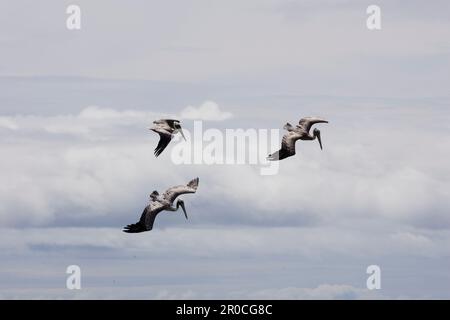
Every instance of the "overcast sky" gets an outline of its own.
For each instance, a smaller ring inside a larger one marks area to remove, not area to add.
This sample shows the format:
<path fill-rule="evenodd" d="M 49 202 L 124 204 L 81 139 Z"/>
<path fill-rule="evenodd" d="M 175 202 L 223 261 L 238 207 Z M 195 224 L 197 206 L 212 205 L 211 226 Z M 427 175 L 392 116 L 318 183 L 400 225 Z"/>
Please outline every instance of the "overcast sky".
<path fill-rule="evenodd" d="M 0 177 L 0 298 L 344 298 L 450 298 L 450 186 L 449 149 L 450 2 L 446 1 L 272 1 L 95 1 L 28 1 L 0 2 Z M 180 118 L 187 131 L 193 129 L 193 120 L 203 116 L 205 128 L 230 128 L 281 129 L 285 122 L 296 123 L 301 117 L 318 115 L 331 121 L 321 127 L 324 151 L 314 142 L 297 142 L 297 156 L 282 161 L 277 176 L 261 176 L 256 165 L 174 165 L 170 160 L 170 148 L 157 159 L 152 154 L 159 137 L 146 129 L 153 120 L 167 116 Z M 198 193 L 184 197 L 190 218 L 187 222 L 180 213 L 159 215 L 153 231 L 132 235 L 121 232 L 123 226 L 137 221 L 151 191 L 182 184 L 200 176 Z M 381 7 L 383 29 L 370 32 L 366 27 L 366 6 L 375 3 Z M 67 265 L 78 264 L 82 271 L 82 289 L 76 292 L 65 289 Z M 65 7 L 74 2 L 81 7 L 81 30 L 67 31 Z M 382 269 L 382 290 L 366 290 L 366 268 L 373 263 Z"/>

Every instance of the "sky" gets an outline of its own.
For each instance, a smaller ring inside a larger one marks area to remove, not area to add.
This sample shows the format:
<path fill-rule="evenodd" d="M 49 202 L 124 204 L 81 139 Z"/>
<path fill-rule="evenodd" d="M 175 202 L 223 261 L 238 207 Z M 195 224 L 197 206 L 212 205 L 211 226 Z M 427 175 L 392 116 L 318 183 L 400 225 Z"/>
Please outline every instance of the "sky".
<path fill-rule="evenodd" d="M 450 3 L 446 1 L 287 1 L 283 0 L 207 1 L 41 1 L 0 1 L 0 177 L 0 299 L 212 299 L 221 298 L 244 299 L 449 299 L 450 282 L 450 170 L 448 163 L 450 144 L 450 78 Z M 193 130 L 194 121 L 202 119 L 205 129 L 281 129 L 286 122 L 294 124 L 303 116 L 320 116 L 330 121 L 320 126 L 324 149 L 314 142 L 297 142 L 297 155 L 282 161 L 277 174 L 263 177 L 256 165 L 176 165 L 171 160 L 171 145 L 158 159 L 152 154 L 159 137 L 147 129 L 154 119 L 177 117 L 188 132 Z M 124 234 L 121 227 L 138 220 L 150 192 L 189 182 L 194 177 L 201 178 L 197 194 L 183 196 L 190 217 L 187 222 L 180 213 L 159 214 L 152 232 Z M 66 29 L 66 7 L 72 3 L 81 7 L 81 30 Z M 366 29 L 366 8 L 373 3 L 381 8 L 381 30 Z M 66 269 L 70 265 L 80 265 L 82 290 L 66 289 Z M 381 270 L 381 290 L 367 290 L 367 266 L 378 265 Z"/>

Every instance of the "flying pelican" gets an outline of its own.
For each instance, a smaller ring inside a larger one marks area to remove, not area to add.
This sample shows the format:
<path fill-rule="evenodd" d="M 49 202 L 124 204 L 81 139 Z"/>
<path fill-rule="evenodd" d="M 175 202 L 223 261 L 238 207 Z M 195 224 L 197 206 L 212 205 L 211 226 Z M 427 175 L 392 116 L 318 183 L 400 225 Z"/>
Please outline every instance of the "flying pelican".
<path fill-rule="evenodd" d="M 160 138 L 159 142 L 157 146 L 154 151 L 155 156 L 158 157 L 167 146 L 173 137 L 173 135 L 179 132 L 181 133 L 182 137 L 186 140 L 181 127 L 179 120 L 167 119 L 161 119 L 153 122 L 155 126 L 150 128 L 149 129 L 159 134 Z"/>
<path fill-rule="evenodd" d="M 297 140 L 312 140 L 317 139 L 322 150 L 322 145 L 320 132 L 316 127 L 313 131 L 312 136 L 309 132 L 312 126 L 317 123 L 328 123 L 328 121 L 319 118 L 311 117 L 305 117 L 300 120 L 298 125 L 295 127 L 288 123 L 285 124 L 283 128 L 289 132 L 282 137 L 282 142 L 281 149 L 274 153 L 269 155 L 267 158 L 270 161 L 282 160 L 283 159 L 295 155 L 295 144 Z"/>
<path fill-rule="evenodd" d="M 176 207 L 173 207 L 173 203 L 179 195 L 189 193 L 195 193 L 197 189 L 199 181 L 199 178 L 191 180 L 187 185 L 181 185 L 170 188 L 161 195 L 155 190 L 150 195 L 150 203 L 143 211 L 140 220 L 136 223 L 125 226 L 123 231 L 129 233 L 137 233 L 152 230 L 156 216 L 162 211 L 177 211 L 181 207 L 187 220 L 188 219 L 183 200 L 177 200 Z"/>

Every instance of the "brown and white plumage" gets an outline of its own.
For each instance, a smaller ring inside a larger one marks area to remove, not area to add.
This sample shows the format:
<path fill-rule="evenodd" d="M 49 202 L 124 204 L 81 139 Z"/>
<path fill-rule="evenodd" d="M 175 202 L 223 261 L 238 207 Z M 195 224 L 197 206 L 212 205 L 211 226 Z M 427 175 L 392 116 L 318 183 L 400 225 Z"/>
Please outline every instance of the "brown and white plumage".
<path fill-rule="evenodd" d="M 171 203 L 179 196 L 182 194 L 193 193 L 195 193 L 198 187 L 199 182 L 199 178 L 197 178 L 192 180 L 186 185 L 181 185 L 172 187 L 166 190 L 163 195 L 163 198 Z"/>
<path fill-rule="evenodd" d="M 274 153 L 269 155 L 267 159 L 270 161 L 275 161 L 284 159 L 291 156 L 295 155 L 296 151 L 295 148 L 295 144 L 297 140 L 313 140 L 317 138 L 319 142 L 321 150 L 322 149 L 322 145 L 320 132 L 317 128 L 313 130 L 312 136 L 309 131 L 314 124 L 321 123 L 327 123 L 329 122 L 321 118 L 311 117 L 307 117 L 300 119 L 299 124 L 295 127 L 290 124 L 291 123 L 286 123 L 283 128 L 288 131 L 283 137 L 282 140 L 281 149 Z"/>
<path fill-rule="evenodd" d="M 191 180 L 187 185 L 181 185 L 169 188 L 160 196 L 157 191 L 153 191 L 150 195 L 150 204 L 144 209 L 138 222 L 134 224 L 130 224 L 125 227 L 123 231 L 129 233 L 138 233 L 152 230 L 155 219 L 158 214 L 163 211 L 177 211 L 181 207 L 187 220 L 187 215 L 183 200 L 178 200 L 175 207 L 173 207 L 173 203 L 179 195 L 190 193 L 195 193 L 198 187 L 199 182 L 199 178 Z"/>
<path fill-rule="evenodd" d="M 152 122 L 155 126 L 149 129 L 159 134 L 160 138 L 157 146 L 154 151 L 155 156 L 158 157 L 167 146 L 170 142 L 173 137 L 176 133 L 180 132 L 184 139 L 185 139 L 179 120 L 169 119 L 162 119 Z"/>

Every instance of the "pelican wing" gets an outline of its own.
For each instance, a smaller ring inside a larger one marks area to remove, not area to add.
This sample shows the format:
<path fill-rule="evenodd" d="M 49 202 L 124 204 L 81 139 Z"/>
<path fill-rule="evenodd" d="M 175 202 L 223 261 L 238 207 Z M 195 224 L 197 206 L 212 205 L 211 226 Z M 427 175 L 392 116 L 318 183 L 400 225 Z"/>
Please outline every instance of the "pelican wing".
<path fill-rule="evenodd" d="M 199 182 L 199 178 L 196 178 L 192 180 L 186 185 L 181 185 L 170 188 L 168 190 L 167 189 L 163 195 L 164 199 L 172 203 L 179 195 L 189 193 L 195 193 L 198 187 Z"/>
<path fill-rule="evenodd" d="M 320 118 L 312 117 L 304 117 L 306 118 L 302 118 L 299 122 L 299 124 L 298 126 L 305 131 L 308 132 L 312 126 L 313 125 L 317 123 L 327 123 L 329 122 L 325 120 Z"/>
<path fill-rule="evenodd" d="M 171 129 L 174 130 L 175 128 L 175 122 L 179 122 L 178 120 L 172 119 L 162 119 L 152 122 L 158 127 L 159 127 L 163 128 L 167 130 Z"/>
<path fill-rule="evenodd" d="M 143 211 L 140 219 L 137 223 L 128 225 L 122 230 L 127 233 L 138 233 L 152 230 L 155 219 L 158 213 L 162 211 L 164 207 L 163 204 L 156 201 L 152 201 Z"/>
<path fill-rule="evenodd" d="M 295 144 L 296 142 L 300 137 L 297 133 L 293 131 L 289 131 L 288 133 L 283 136 L 282 140 L 281 149 L 274 153 L 269 155 L 267 159 L 270 161 L 282 160 L 282 159 L 295 155 Z"/>
<path fill-rule="evenodd" d="M 171 132 L 167 131 L 164 129 L 156 128 L 152 128 L 153 131 L 159 134 L 160 138 L 160 139 L 157 146 L 154 151 L 155 156 L 157 157 L 160 155 L 170 142 L 173 136 L 172 136 Z"/>

